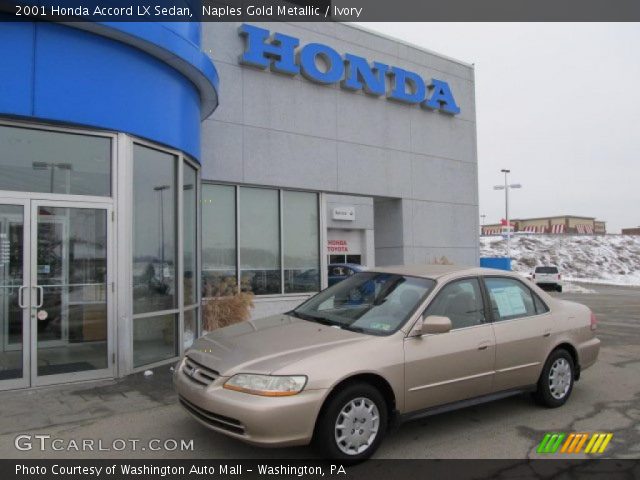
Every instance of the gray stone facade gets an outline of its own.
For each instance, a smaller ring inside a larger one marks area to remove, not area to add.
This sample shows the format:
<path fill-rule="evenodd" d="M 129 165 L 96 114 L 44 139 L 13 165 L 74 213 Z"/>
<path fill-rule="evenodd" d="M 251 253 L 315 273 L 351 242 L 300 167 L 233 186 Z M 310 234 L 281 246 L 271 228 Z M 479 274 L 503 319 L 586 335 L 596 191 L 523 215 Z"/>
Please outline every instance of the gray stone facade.
<path fill-rule="evenodd" d="M 244 50 L 244 39 L 238 35 L 238 23 L 203 23 L 203 49 L 212 56 L 220 75 L 220 107 L 203 125 L 202 180 L 303 189 L 334 194 L 359 195 L 372 199 L 376 265 L 429 263 L 443 256 L 457 264 L 478 265 L 478 188 L 474 75 L 472 66 L 346 24 L 282 23 L 255 23 L 260 27 L 299 38 L 302 45 L 312 42 L 326 44 L 342 54 L 349 53 L 416 72 L 426 80 L 436 78 L 448 82 L 462 113 L 455 116 L 389 101 L 385 98 L 344 90 L 338 85 L 318 85 L 299 75 L 294 77 L 240 65 L 238 59 Z"/>

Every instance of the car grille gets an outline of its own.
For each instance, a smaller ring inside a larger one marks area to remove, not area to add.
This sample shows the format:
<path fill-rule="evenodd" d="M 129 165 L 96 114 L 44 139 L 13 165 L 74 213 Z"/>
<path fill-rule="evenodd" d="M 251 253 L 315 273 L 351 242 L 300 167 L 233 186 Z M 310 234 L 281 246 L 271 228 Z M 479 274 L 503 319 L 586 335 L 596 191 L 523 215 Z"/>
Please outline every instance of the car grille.
<path fill-rule="evenodd" d="M 179 400 L 183 407 L 194 416 L 210 426 L 243 436 L 245 433 L 245 427 L 241 422 L 235 419 L 214 413 L 199 407 L 188 401 L 180 395 Z"/>
<path fill-rule="evenodd" d="M 208 386 L 221 376 L 218 372 L 199 363 L 187 356 L 183 368 L 183 372 L 187 378 L 196 383 L 204 386 Z"/>

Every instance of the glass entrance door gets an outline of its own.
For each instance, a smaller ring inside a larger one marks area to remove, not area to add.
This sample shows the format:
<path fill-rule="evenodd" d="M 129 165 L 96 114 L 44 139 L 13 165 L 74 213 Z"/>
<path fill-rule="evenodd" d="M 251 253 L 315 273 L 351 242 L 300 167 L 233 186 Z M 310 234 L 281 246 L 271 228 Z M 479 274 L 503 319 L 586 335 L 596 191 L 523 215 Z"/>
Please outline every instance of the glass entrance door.
<path fill-rule="evenodd" d="M 4 199 L 0 205 L 0 388 L 19 388 L 27 385 L 28 377 L 27 347 L 29 311 L 27 307 L 29 303 L 28 272 L 29 228 L 27 202 L 8 203 Z"/>
<path fill-rule="evenodd" d="M 21 204 L 0 204 L 0 389 L 109 377 L 113 375 L 111 331 L 111 277 L 109 265 L 111 260 L 110 224 L 111 212 L 109 205 L 82 204 L 67 202 L 28 200 Z"/>
<path fill-rule="evenodd" d="M 31 372 L 36 383 L 44 384 L 86 379 L 112 375 L 110 341 L 109 266 L 109 207 L 101 208 L 56 202 L 32 202 L 31 210 L 32 224 L 31 283 L 32 287 L 31 320 L 32 339 Z"/>

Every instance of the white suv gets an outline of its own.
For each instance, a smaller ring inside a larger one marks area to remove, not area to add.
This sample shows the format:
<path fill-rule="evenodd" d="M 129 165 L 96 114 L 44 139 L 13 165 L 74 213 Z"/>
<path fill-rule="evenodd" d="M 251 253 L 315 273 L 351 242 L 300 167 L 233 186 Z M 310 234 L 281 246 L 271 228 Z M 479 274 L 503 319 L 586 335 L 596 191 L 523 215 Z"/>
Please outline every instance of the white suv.
<path fill-rule="evenodd" d="M 537 266 L 532 275 L 532 279 L 536 284 L 542 288 L 552 288 L 559 292 L 562 292 L 561 274 L 556 266 Z"/>

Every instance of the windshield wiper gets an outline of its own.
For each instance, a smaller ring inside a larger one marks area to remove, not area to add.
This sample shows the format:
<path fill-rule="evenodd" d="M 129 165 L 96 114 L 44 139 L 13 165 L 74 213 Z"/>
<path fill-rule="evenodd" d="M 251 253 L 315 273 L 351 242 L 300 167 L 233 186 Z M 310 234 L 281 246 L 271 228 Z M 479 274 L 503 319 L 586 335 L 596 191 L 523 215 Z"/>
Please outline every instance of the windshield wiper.
<path fill-rule="evenodd" d="M 339 325 L 339 324 L 328 319 L 323 317 L 319 317 L 307 314 L 301 313 L 295 310 L 293 310 L 287 313 L 291 315 L 301 319 L 314 322 L 332 326 L 335 325 Z"/>
<path fill-rule="evenodd" d="M 367 333 L 367 331 L 365 328 L 357 326 L 343 325 L 341 327 L 347 330 L 359 333 Z"/>

